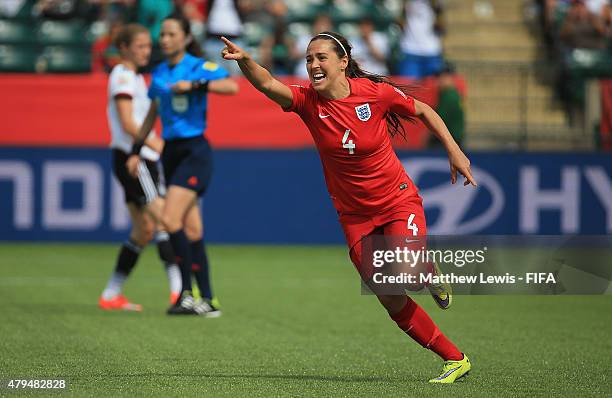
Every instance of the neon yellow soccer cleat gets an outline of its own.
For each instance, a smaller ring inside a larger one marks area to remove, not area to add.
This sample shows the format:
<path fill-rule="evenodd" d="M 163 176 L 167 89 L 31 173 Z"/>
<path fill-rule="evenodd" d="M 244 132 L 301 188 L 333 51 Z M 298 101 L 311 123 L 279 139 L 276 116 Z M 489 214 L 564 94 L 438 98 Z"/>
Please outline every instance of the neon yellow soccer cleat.
<path fill-rule="evenodd" d="M 451 307 L 452 301 L 452 286 L 448 283 L 433 283 L 427 286 L 432 297 L 436 303 L 441 309 L 445 310 Z M 441 271 L 439 267 L 436 263 L 432 263 L 433 267 L 433 275 L 438 276 L 442 275 Z"/>
<path fill-rule="evenodd" d="M 467 375 L 471 369 L 471 364 L 469 358 L 464 354 L 463 360 L 455 361 L 450 360 L 445 362 L 441 375 L 436 378 L 429 380 L 430 383 L 453 383 L 458 379 L 462 377 Z"/>

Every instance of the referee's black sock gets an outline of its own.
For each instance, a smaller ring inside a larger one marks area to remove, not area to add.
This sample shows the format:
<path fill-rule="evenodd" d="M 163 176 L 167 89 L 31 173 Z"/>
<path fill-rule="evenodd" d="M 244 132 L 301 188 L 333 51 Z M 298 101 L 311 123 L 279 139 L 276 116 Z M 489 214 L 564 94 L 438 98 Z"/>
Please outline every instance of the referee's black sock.
<path fill-rule="evenodd" d="M 108 282 L 106 287 L 103 292 L 102 295 L 105 300 L 109 300 L 118 294 L 120 294 L 125 281 L 133 269 L 139 257 L 142 248 L 129 238 L 121 247 L 116 263 L 115 270 Z"/>
<path fill-rule="evenodd" d="M 203 239 L 191 242 L 191 246 L 193 267 L 192 269 L 195 275 L 199 290 L 202 297 L 206 299 L 211 300 L 213 296 L 210 284 L 210 274 L 208 260 Z"/>
<path fill-rule="evenodd" d="M 191 274 L 192 256 L 189 241 L 182 229 L 169 234 L 171 243 L 176 256 L 176 262 L 180 267 L 182 283 L 181 294 L 185 291 L 191 291 Z"/>

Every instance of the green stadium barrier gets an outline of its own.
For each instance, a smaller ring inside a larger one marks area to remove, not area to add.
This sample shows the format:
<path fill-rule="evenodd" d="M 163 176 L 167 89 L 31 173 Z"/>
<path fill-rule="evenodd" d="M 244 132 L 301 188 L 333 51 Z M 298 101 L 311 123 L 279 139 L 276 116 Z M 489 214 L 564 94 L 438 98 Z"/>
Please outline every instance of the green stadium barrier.
<path fill-rule="evenodd" d="M 38 51 L 34 48 L 30 47 L 7 45 L 0 45 L 0 72 L 26 72 L 31 73 L 36 71 L 37 60 L 39 56 Z"/>
<path fill-rule="evenodd" d="M 91 69 L 91 52 L 87 49 L 75 47 L 57 46 L 50 46 L 45 48 L 37 64 L 37 70 L 40 72 L 64 73 L 75 72 L 89 72 Z"/>
<path fill-rule="evenodd" d="M 26 44 L 35 42 L 35 38 L 32 33 L 35 28 L 33 23 L 25 21 L 19 20 L 0 19 L 0 43 L 5 44 Z"/>

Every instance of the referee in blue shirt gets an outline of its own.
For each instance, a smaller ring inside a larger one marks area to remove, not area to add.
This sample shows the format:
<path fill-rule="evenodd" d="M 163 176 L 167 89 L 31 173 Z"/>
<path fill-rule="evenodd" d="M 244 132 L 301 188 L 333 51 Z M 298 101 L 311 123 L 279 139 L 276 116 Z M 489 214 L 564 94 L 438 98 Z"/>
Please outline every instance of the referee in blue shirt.
<path fill-rule="evenodd" d="M 148 94 L 152 101 L 127 164 L 129 172 L 136 176 L 140 150 L 144 143 L 144 138 L 151 129 L 158 114 L 162 117 L 162 137 L 165 142 L 161 157 L 166 183 L 168 188 L 161 220 L 169 234 L 181 268 L 182 280 L 182 289 L 180 297 L 168 310 L 168 314 L 194 314 L 215 317 L 221 314 L 210 287 L 209 268 L 203 240 L 203 227 L 197 198 L 204 194 L 211 178 L 212 170 L 211 148 L 204 135 L 207 125 L 207 114 L 208 92 L 227 95 L 238 93 L 238 84 L 229 78 L 229 73 L 216 64 L 201 59 L 201 50 L 191 34 L 188 20 L 178 14 L 172 14 L 163 20 L 159 42 L 165 60 L 153 70 L 151 83 Z M 196 301 L 191 292 L 191 274 L 193 270 L 203 299 Z"/>

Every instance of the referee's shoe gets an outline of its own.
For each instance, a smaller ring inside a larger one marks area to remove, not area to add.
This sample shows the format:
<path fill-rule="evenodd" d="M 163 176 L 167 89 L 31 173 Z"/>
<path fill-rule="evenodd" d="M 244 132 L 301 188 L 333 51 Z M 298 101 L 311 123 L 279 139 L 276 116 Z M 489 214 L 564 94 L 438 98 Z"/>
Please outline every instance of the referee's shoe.
<path fill-rule="evenodd" d="M 181 295 L 175 303 L 168 308 L 167 313 L 169 315 L 196 315 L 198 314 L 195 309 L 195 305 L 196 303 L 191 291 L 183 291 Z"/>

